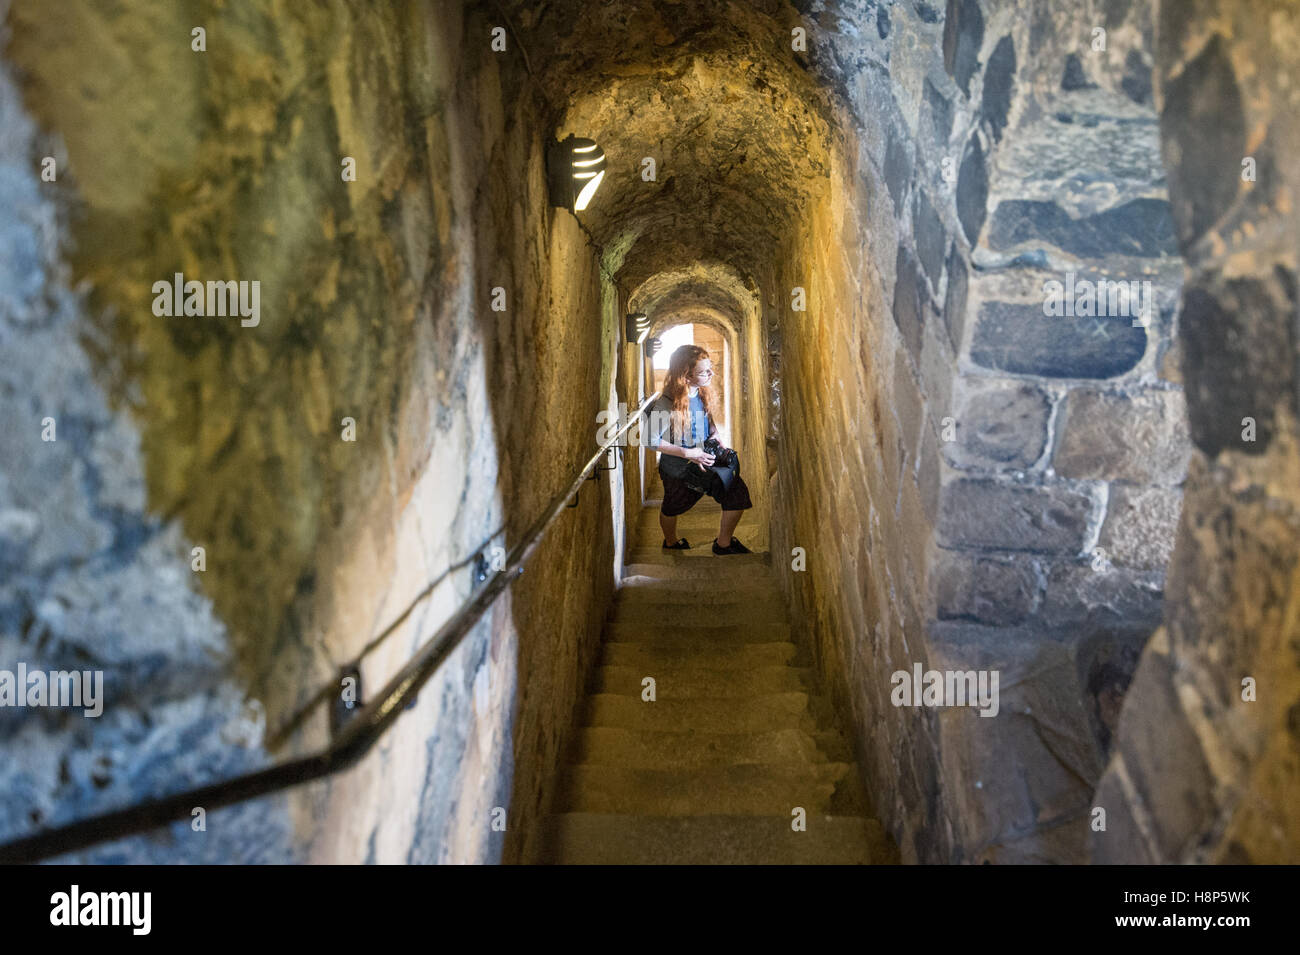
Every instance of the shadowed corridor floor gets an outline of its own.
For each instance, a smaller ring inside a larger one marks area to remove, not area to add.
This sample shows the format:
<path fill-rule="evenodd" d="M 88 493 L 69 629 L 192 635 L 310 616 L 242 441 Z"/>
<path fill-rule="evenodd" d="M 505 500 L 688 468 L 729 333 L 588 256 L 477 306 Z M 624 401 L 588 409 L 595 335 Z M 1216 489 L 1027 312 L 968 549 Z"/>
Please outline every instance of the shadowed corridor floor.
<path fill-rule="evenodd" d="M 678 519 L 678 534 L 692 542 L 690 551 L 663 552 L 657 501 L 649 501 L 640 514 L 618 595 L 605 625 L 600 660 L 586 698 L 582 725 L 562 776 L 558 814 L 548 819 L 546 859 L 559 863 L 876 863 L 897 861 L 897 854 L 871 812 L 848 741 L 834 722 L 828 702 L 818 694 L 807 646 L 794 628 L 770 568 L 770 553 L 714 556 L 709 546 L 717 531 L 720 507 L 707 497 Z M 654 678 L 655 700 L 646 700 L 645 678 Z M 804 832 L 794 826 L 800 807 L 806 815 Z"/>

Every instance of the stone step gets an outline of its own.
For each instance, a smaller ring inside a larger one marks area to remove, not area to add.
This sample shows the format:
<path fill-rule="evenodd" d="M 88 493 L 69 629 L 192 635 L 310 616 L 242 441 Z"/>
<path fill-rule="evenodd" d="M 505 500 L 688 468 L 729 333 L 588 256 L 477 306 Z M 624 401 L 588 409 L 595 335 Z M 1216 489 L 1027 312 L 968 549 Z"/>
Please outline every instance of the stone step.
<path fill-rule="evenodd" d="M 755 643 L 717 644 L 689 647 L 634 643 L 606 642 L 602 647 L 600 660 L 603 665 L 634 667 L 638 669 L 691 666 L 731 669 L 741 669 L 765 666 L 777 666 L 800 660 L 800 649 L 790 642 L 759 644 Z"/>
<path fill-rule="evenodd" d="M 619 590 L 611 606 L 611 617 L 617 617 L 625 613 L 651 614 L 676 613 L 699 610 L 702 606 L 709 609 L 713 618 L 742 615 L 746 618 L 761 615 L 769 619 L 787 620 L 787 612 L 783 597 L 778 593 L 749 590 L 741 594 L 727 589 L 712 591 L 678 592 L 642 590 L 632 591 Z"/>
<path fill-rule="evenodd" d="M 691 514 L 678 517 L 676 531 L 678 539 L 685 536 L 694 548 L 709 544 L 719 534 L 721 513 L 716 511 L 711 514 Z M 665 540 L 662 527 L 659 522 L 657 509 L 649 520 L 643 517 L 630 529 L 628 539 L 630 544 L 649 545 L 659 546 Z M 746 534 L 746 527 L 743 523 L 735 529 L 734 534 L 744 540 L 748 537 L 756 537 L 754 533 Z"/>
<path fill-rule="evenodd" d="M 713 814 L 790 816 L 797 806 L 809 813 L 834 813 L 837 809 L 835 797 L 838 784 L 855 769 L 849 764 L 828 762 L 799 764 L 744 764 L 687 769 L 638 769 L 595 764 L 571 764 L 568 769 L 566 790 L 561 794 L 559 804 L 565 812 L 600 812 L 670 816 L 709 815 Z"/>
<path fill-rule="evenodd" d="M 712 542 L 710 538 L 706 546 L 692 548 L 688 550 L 665 550 L 661 547 L 638 547 L 628 550 L 625 556 L 625 563 L 669 564 L 674 566 L 683 562 L 690 563 L 707 561 L 720 567 L 724 565 L 728 568 L 748 566 L 754 564 L 770 566 L 770 552 L 757 552 L 736 554 L 718 555 L 712 552 Z"/>
<path fill-rule="evenodd" d="M 783 606 L 756 602 L 746 603 L 742 602 L 722 603 L 715 600 L 712 595 L 701 593 L 694 599 L 675 603 L 643 601 L 617 602 L 612 605 L 606 621 L 611 624 L 655 623 L 672 629 L 716 629 L 722 627 L 744 625 L 755 626 L 788 625 L 788 619 Z"/>
<path fill-rule="evenodd" d="M 720 510 L 706 502 L 678 521 L 677 531 L 696 545 L 689 551 L 663 551 L 656 507 L 646 509 L 638 518 L 619 589 L 607 620 L 599 662 L 557 795 L 559 813 L 543 821 L 543 860 L 564 863 L 705 864 L 722 862 L 791 864 L 897 862 L 897 851 L 872 816 L 850 743 L 837 729 L 828 698 L 817 693 L 808 650 L 794 643 L 785 600 L 768 553 L 719 556 L 710 552 Z M 791 831 L 791 811 L 799 806 L 807 813 L 808 831 Z M 644 677 L 656 679 L 656 702 L 642 701 Z"/>
<path fill-rule="evenodd" d="M 588 696 L 583 725 L 589 727 L 608 727 L 646 731 L 722 733 L 751 733 L 782 729 L 798 729 L 810 732 L 828 727 L 819 726 L 809 707 L 808 693 L 788 692 L 741 700 L 659 700 L 645 703 L 638 697 L 599 693 Z"/>
<path fill-rule="evenodd" d="M 721 507 L 711 498 L 706 496 L 700 498 L 696 505 L 686 512 L 677 516 L 678 527 L 692 523 L 710 525 L 716 529 L 722 513 Z M 660 531 L 661 501 L 656 499 L 655 504 L 642 507 L 635 517 L 639 526 L 647 526 Z"/>
<path fill-rule="evenodd" d="M 721 510 L 700 512 L 698 506 L 677 518 L 676 529 L 679 538 L 684 536 L 690 538 L 693 544 L 696 542 L 692 534 L 708 540 L 716 536 L 720 528 Z M 634 526 L 636 534 L 635 539 L 647 542 L 664 542 L 663 531 L 659 518 L 659 508 L 642 512 Z M 735 533 L 740 537 L 742 525 L 738 526 Z"/>
<path fill-rule="evenodd" d="M 720 513 L 687 521 L 679 517 L 676 528 L 677 538 L 685 537 L 691 545 L 691 550 L 708 549 L 720 532 Z M 644 519 L 629 531 L 628 541 L 630 546 L 658 547 L 666 541 L 662 529 L 656 517 L 648 521 Z M 760 538 L 757 528 L 748 526 L 743 522 L 733 531 L 733 535 L 752 548 L 752 541 Z"/>
<path fill-rule="evenodd" d="M 741 573 L 734 573 L 718 578 L 695 576 L 682 576 L 670 577 L 635 574 L 623 577 L 615 598 L 652 599 L 672 599 L 682 601 L 698 600 L 701 593 L 733 601 L 760 599 L 785 601 L 775 579 L 768 568 L 750 568 Z M 719 578 L 726 585 L 720 587 Z"/>
<path fill-rule="evenodd" d="M 785 666 L 777 666 L 737 669 L 707 668 L 691 666 L 631 667 L 623 666 L 598 666 L 592 685 L 593 692 L 632 696 L 640 699 L 643 690 L 642 681 L 647 677 L 654 677 L 657 700 L 694 699 L 731 699 L 748 698 L 786 692 L 809 692 L 815 689 L 810 669 Z"/>
<path fill-rule="evenodd" d="M 711 628 L 742 624 L 764 625 L 787 621 L 783 606 L 770 602 L 746 601 L 733 599 L 724 603 L 711 594 L 702 592 L 692 598 L 677 602 L 653 601 L 617 601 L 611 606 L 609 620 L 613 622 L 648 621 L 663 621 L 672 626 L 684 626 L 687 620 L 692 627 Z"/>
<path fill-rule="evenodd" d="M 543 861 L 555 864 L 726 865 L 809 865 L 896 864 L 898 856 L 876 820 L 857 816 L 837 816 L 808 813 L 806 832 L 792 831 L 790 815 L 758 816 L 722 815 L 687 817 L 568 813 L 549 817 L 543 824 Z"/>
<path fill-rule="evenodd" d="M 789 623 L 745 623 L 717 626 L 712 626 L 693 621 L 677 623 L 661 619 L 608 622 L 605 627 L 605 640 L 612 642 L 643 643 L 665 646 L 700 647 L 734 644 L 788 642 L 792 634 Z"/>
<path fill-rule="evenodd" d="M 628 558 L 623 571 L 624 576 L 633 575 L 649 576 L 660 580 L 705 579 L 717 589 L 723 589 L 738 581 L 761 583 L 765 581 L 769 587 L 776 588 L 775 580 L 770 577 L 770 567 L 766 562 L 767 554 L 733 555 L 722 557 L 710 554 L 708 559 L 694 558 L 677 560 L 659 555 Z"/>
<path fill-rule="evenodd" d="M 572 758 L 575 763 L 649 769 L 694 769 L 706 767 L 747 764 L 794 765 L 831 762 L 847 751 L 847 747 L 832 745 L 829 751 L 822 749 L 821 734 L 792 729 L 774 730 L 755 733 L 673 733 L 594 727 L 581 730 L 576 738 Z"/>

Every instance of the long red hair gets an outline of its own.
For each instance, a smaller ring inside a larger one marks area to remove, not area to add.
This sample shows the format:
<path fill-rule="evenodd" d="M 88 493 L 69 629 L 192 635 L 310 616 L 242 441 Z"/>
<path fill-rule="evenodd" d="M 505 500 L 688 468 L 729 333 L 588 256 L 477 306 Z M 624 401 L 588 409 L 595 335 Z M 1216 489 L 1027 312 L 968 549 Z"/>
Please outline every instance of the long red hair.
<path fill-rule="evenodd" d="M 662 394 L 672 405 L 673 433 L 682 439 L 686 435 L 689 418 L 689 397 L 687 379 L 692 377 L 696 364 L 702 359 L 711 357 L 707 349 L 693 344 L 687 344 L 676 348 L 670 357 Z M 711 386 L 699 386 L 698 393 L 710 418 L 716 420 L 718 409 L 717 396 Z"/>

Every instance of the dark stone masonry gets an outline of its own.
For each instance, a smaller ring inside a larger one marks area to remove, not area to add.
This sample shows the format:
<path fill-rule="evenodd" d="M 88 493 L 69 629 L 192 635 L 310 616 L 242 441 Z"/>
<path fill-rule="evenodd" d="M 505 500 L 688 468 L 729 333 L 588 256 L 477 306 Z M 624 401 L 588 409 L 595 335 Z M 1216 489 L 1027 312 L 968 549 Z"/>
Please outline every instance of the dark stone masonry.
<path fill-rule="evenodd" d="M 689 844 L 688 801 L 734 817 L 804 798 L 767 758 L 775 752 L 813 774 L 817 811 L 847 811 L 874 860 L 913 863 L 1299 862 L 1300 588 L 1300 7 L 1290 0 L 829 0 L 301 4 L 115 2 L 0 0 L 0 668 L 102 669 L 107 703 L 101 719 L 0 708 L 0 840 L 314 751 L 343 726 L 337 686 L 355 672 L 368 694 L 383 686 L 481 585 L 487 555 L 513 548 L 597 448 L 598 414 L 637 408 L 665 373 L 626 331 L 626 315 L 643 313 L 655 339 L 684 324 L 709 350 L 727 429 L 754 501 L 735 534 L 756 553 L 711 576 L 716 518 L 682 517 L 693 556 L 661 551 L 656 458 L 631 446 L 603 467 L 388 733 L 355 767 L 318 782 L 76 855 L 99 862 L 541 862 L 561 823 L 614 854 L 629 805 Z M 151 287 L 179 272 L 200 281 L 259 281 L 260 322 L 153 313 Z M 890 674 L 915 668 L 999 672 L 999 711 L 896 704 Z M 608 165 L 589 207 L 574 211 L 549 194 L 552 142 L 570 134 L 595 139 Z M 703 594 L 749 621 L 679 647 Z M 642 670 L 659 668 L 665 703 L 641 706 Z M 685 777 L 653 775 L 668 755 L 691 764 Z M 205 52 L 188 46 L 194 19 L 210 22 Z M 721 766 L 710 732 L 745 752 Z"/>

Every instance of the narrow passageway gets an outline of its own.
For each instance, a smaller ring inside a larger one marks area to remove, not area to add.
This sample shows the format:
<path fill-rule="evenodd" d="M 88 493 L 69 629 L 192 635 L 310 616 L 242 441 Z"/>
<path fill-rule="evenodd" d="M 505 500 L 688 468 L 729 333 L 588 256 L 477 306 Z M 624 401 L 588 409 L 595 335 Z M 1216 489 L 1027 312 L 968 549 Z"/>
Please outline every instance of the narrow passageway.
<path fill-rule="evenodd" d="M 605 626 L 601 655 L 584 704 L 581 727 L 561 776 L 558 814 L 550 818 L 543 860 L 563 864 L 861 864 L 895 862 L 898 853 L 871 812 L 852 751 L 818 686 L 805 638 L 792 627 L 766 553 L 715 556 L 705 547 L 667 553 L 662 550 L 657 500 L 650 500 L 640 514 L 624 579 Z M 693 542 L 716 534 L 721 509 L 706 499 L 679 519 L 679 532 Z"/>
<path fill-rule="evenodd" d="M 518 0 L 266 5 L 249 0 L 0 2 L 0 749 L 0 852 L 78 862 L 561 863 L 565 862 L 1198 863 L 1300 861 L 1295 744 L 1300 708 L 1300 243 L 1298 6 L 1288 0 Z M 658 514 L 666 488 L 636 412 L 663 388 L 662 364 L 686 329 L 708 353 L 721 421 L 751 498 L 734 536 L 753 553 L 713 554 L 720 506 L 707 495 L 677 521 L 691 549 L 666 552 Z M 212 807 L 211 828 L 195 828 L 183 795 L 299 759 L 321 769 Z M 9 695 L 17 673 L 103 679 L 100 715 Z M 176 805 L 109 841 L 100 815 L 169 797 Z M 70 850 L 51 833 L 96 819 Z"/>
<path fill-rule="evenodd" d="M 765 494 L 757 506 L 743 510 L 733 537 L 755 543 L 754 553 L 714 554 L 723 508 L 707 494 L 676 519 L 672 540 L 690 547 L 668 550 L 661 515 L 665 491 L 654 448 L 636 459 L 644 466 L 644 495 L 627 526 L 618 590 L 605 622 L 599 657 L 579 712 L 577 734 L 557 774 L 556 810 L 546 822 L 538 861 L 561 863 L 841 863 L 896 862 L 898 852 L 871 813 L 852 745 L 835 718 L 830 700 L 820 691 L 805 630 L 793 625 L 766 546 L 770 512 Z M 709 379 L 724 427 L 728 373 L 743 382 L 743 368 L 732 368 L 723 358 L 741 351 L 707 325 L 670 325 L 661 348 L 708 344 L 717 379 Z M 640 390 L 665 388 L 667 374 L 647 362 L 632 370 L 644 374 Z M 741 451 L 741 476 L 762 470 L 763 452 L 752 466 L 744 440 L 729 442 Z M 652 363 L 672 368 L 664 354 Z"/>

